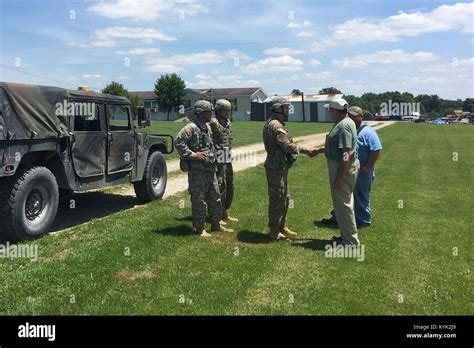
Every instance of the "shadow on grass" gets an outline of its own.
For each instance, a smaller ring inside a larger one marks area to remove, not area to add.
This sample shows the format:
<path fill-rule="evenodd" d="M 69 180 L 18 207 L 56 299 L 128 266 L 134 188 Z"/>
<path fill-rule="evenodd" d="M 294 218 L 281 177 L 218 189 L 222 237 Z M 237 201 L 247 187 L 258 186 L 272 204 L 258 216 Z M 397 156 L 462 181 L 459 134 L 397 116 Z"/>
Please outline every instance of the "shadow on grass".
<path fill-rule="evenodd" d="M 320 228 L 337 229 L 339 229 L 337 225 L 327 225 L 323 224 L 320 220 L 316 220 L 312 223 L 314 223 L 314 225 Z"/>
<path fill-rule="evenodd" d="M 268 237 L 268 235 L 261 232 L 258 232 L 246 230 L 242 230 L 237 234 L 237 238 L 240 242 L 252 244 L 266 244 L 269 242 Z"/>
<path fill-rule="evenodd" d="M 196 233 L 192 227 L 183 224 L 181 225 L 167 228 L 159 230 L 155 230 L 154 233 L 167 236 L 177 236 L 181 237 L 188 236 L 196 235 Z"/>
<path fill-rule="evenodd" d="M 67 197 L 67 199 L 61 199 L 58 205 L 58 209 L 55 220 L 49 232 L 57 232 L 89 222 L 95 219 L 103 218 L 109 216 L 118 212 L 130 209 L 142 204 L 133 196 L 110 193 L 99 191 L 91 191 L 93 192 L 75 193 Z M 14 243 L 4 238 L 0 238 L 0 244 L 4 244 L 7 242 Z"/>
<path fill-rule="evenodd" d="M 188 216 L 176 218 L 174 219 L 177 221 L 187 221 L 192 222 L 192 216 L 190 215 Z"/>
<path fill-rule="evenodd" d="M 298 239 L 300 240 L 295 240 L 292 244 L 293 246 L 302 247 L 306 249 L 309 249 L 317 251 L 326 250 L 325 246 L 329 244 L 331 246 L 334 241 L 335 240 L 330 240 L 310 239 Z"/>
<path fill-rule="evenodd" d="M 95 192 L 77 193 L 72 195 L 69 200 L 60 202 L 58 209 L 57 215 L 50 232 L 55 232 L 79 225 L 90 221 L 94 219 L 106 217 L 123 210 L 127 210 L 140 204 L 136 198 L 137 197 L 124 195 L 94 191 Z M 74 206 L 71 205 L 73 202 Z"/>

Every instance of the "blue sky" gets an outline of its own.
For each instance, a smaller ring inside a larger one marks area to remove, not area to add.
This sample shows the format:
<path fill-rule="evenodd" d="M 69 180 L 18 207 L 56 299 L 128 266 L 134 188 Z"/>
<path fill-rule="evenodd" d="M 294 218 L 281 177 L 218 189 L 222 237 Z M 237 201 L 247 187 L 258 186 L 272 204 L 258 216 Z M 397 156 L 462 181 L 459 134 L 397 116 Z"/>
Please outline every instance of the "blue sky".
<path fill-rule="evenodd" d="M 317 93 L 320 88 L 334 86 L 349 94 L 360 95 L 365 92 L 406 91 L 416 94 L 428 93 L 451 99 L 474 97 L 473 73 L 474 67 L 474 3 L 454 1 L 330 1 L 234 0 L 220 1 L 164 0 L 42 0 L 1 0 L 0 80 L 4 81 L 64 86 L 70 88 L 85 84 L 97 90 L 112 80 L 121 82 L 130 90 L 152 90 L 154 82 L 163 73 L 177 72 L 190 88 L 247 87 L 262 86 L 267 93 L 289 94 L 296 87 L 309 95 Z"/>

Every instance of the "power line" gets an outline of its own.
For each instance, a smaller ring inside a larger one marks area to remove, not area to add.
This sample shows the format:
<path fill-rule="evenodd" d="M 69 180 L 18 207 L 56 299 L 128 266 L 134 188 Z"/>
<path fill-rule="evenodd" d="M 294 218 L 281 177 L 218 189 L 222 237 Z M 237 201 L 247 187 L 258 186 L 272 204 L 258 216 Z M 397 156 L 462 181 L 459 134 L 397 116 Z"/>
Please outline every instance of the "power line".
<path fill-rule="evenodd" d="M 65 84 L 72 86 L 77 87 L 77 85 L 72 83 L 59 80 L 53 79 L 37 74 L 25 71 L 13 66 L 8 65 L 0 63 L 0 66 L 3 68 L 9 69 L 23 74 L 28 75 L 46 80 L 58 83 Z"/>

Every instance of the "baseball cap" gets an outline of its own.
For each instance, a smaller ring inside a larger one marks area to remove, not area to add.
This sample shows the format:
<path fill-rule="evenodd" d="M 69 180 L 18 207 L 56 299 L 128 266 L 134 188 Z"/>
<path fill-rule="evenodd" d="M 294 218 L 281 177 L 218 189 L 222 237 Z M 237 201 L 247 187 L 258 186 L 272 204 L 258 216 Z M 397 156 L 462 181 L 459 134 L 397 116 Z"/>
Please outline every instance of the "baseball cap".
<path fill-rule="evenodd" d="M 348 110 L 348 114 L 351 116 L 355 117 L 359 116 L 363 116 L 363 110 L 359 107 L 355 106 L 351 106 Z"/>
<path fill-rule="evenodd" d="M 324 105 L 324 107 L 328 109 L 330 108 L 338 110 L 346 110 L 348 106 L 348 104 L 346 100 L 342 99 L 334 99 L 336 100 L 331 100 L 329 103 Z"/>

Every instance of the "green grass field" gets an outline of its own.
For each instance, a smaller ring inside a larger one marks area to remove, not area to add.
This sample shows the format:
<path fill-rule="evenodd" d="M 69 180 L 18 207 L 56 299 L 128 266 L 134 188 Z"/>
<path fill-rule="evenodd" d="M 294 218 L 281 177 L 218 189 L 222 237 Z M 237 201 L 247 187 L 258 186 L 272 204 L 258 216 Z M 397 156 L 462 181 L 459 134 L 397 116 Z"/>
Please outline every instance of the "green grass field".
<path fill-rule="evenodd" d="M 290 172 L 290 191 L 294 206 L 289 213 L 289 226 L 300 233 L 296 241 L 266 244 L 267 196 L 263 166 L 236 174 L 236 199 L 231 213 L 242 221 L 232 224 L 236 233 L 216 233 L 211 241 L 192 235 L 189 199 L 186 193 L 85 224 L 54 236 L 49 236 L 30 243 L 39 245 L 40 261 L 34 262 L 24 259 L 0 260 L 0 315 L 100 314 L 237 315 L 470 315 L 474 315 L 472 267 L 473 197 L 474 129 L 470 126 L 443 126 L 419 124 L 398 124 L 379 131 L 384 148 L 377 166 L 372 198 L 374 226 L 359 233 L 365 248 L 365 260 L 327 258 L 323 249 L 337 230 L 317 227 L 313 222 L 327 215 L 331 208 L 326 165 L 323 157 L 311 159 L 302 156 Z M 255 138 L 260 136 L 261 127 L 257 127 Z M 458 161 L 453 161 L 453 152 L 458 153 Z"/>

